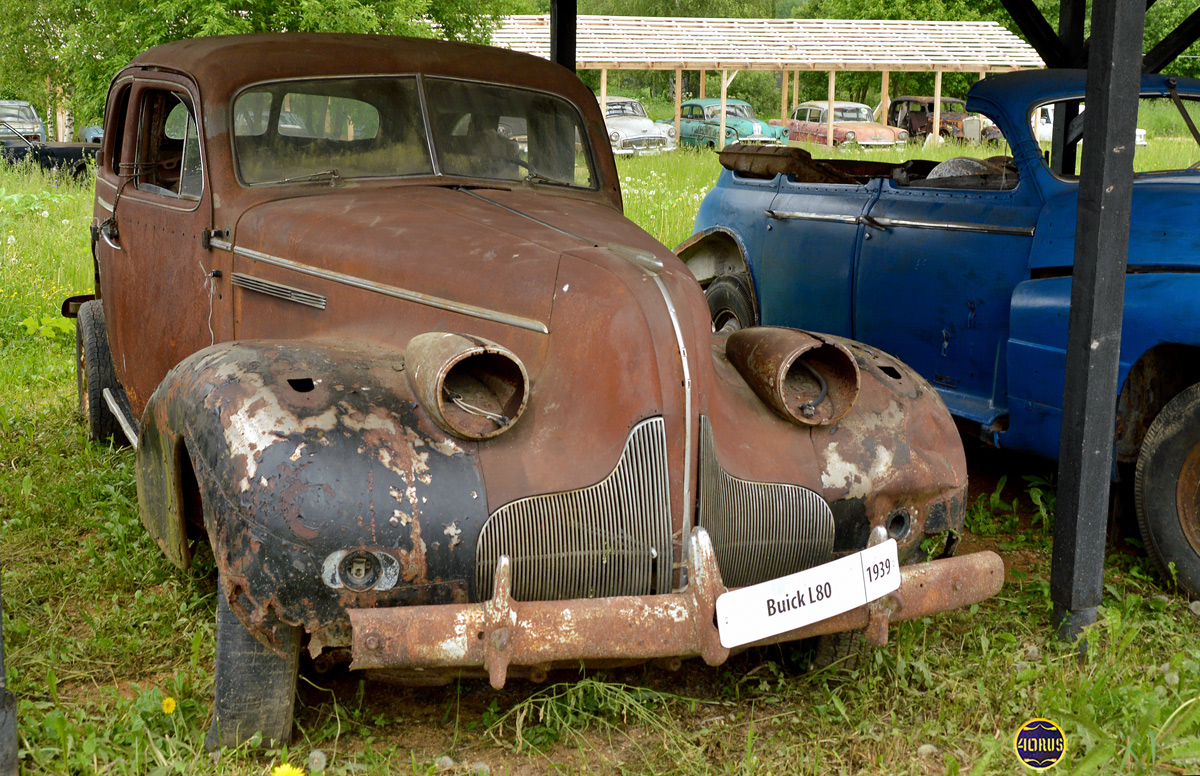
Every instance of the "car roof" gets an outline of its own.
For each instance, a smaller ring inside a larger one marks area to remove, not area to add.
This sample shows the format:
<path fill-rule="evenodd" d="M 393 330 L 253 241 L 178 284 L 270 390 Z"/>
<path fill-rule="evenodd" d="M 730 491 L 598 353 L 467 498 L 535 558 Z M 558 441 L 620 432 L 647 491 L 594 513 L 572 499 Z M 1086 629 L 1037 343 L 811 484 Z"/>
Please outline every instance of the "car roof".
<path fill-rule="evenodd" d="M 870 107 L 861 103 L 849 101 L 834 101 L 834 105 L 835 109 L 848 107 L 863 108 L 870 110 Z M 799 107 L 813 107 L 823 109 L 827 107 L 829 101 L 816 100 L 803 102 Z"/>
<path fill-rule="evenodd" d="M 892 99 L 891 103 L 906 101 L 914 101 L 931 104 L 935 99 L 931 96 L 899 96 Z M 962 100 L 964 99 L 942 95 L 941 99 L 943 102 L 950 101 L 962 103 L 966 101 Z"/>
<path fill-rule="evenodd" d="M 129 66 L 187 73 L 205 85 L 215 85 L 229 94 L 256 82 L 311 77 L 422 73 L 487 81 L 490 73 L 504 73 L 503 82 L 528 88 L 591 94 L 578 82 L 571 72 L 543 58 L 505 49 L 432 39 L 331 33 L 290 33 L 219 36 L 188 39 L 158 45 L 136 56 Z"/>
<path fill-rule="evenodd" d="M 606 95 L 606 103 L 638 102 L 640 101 L 634 98 L 610 95 Z"/>
<path fill-rule="evenodd" d="M 1036 104 L 1084 95 L 1086 83 L 1086 70 L 1045 69 L 1039 70 L 1017 71 L 993 75 L 976 83 L 970 88 L 967 98 L 967 109 L 973 111 L 980 110 L 977 106 L 984 102 L 1018 111 L 1018 116 L 1026 114 Z M 1168 79 L 1174 77 L 1160 74 L 1146 74 L 1141 77 L 1141 89 L 1142 93 L 1169 94 Z M 1180 77 L 1176 79 L 1179 91 L 1200 94 L 1200 79 Z"/>
<path fill-rule="evenodd" d="M 697 105 L 705 107 L 719 105 L 721 101 L 719 98 L 706 98 L 696 98 L 685 101 L 681 104 L 688 104 Z M 749 105 L 749 103 L 743 100 L 727 98 L 726 104 Z"/>

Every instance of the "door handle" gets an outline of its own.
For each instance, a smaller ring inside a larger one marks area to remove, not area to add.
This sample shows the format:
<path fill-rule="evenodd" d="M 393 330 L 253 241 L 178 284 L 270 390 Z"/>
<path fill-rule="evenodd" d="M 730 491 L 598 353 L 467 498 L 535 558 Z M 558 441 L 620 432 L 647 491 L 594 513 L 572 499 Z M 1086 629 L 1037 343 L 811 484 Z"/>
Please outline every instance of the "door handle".
<path fill-rule="evenodd" d="M 98 231 L 101 238 L 112 249 L 118 251 L 122 251 L 121 247 L 116 241 L 119 237 L 118 229 L 114 219 L 110 218 L 105 220 L 101 223 Z"/>
<path fill-rule="evenodd" d="M 860 216 L 860 221 L 868 228 L 883 231 L 887 228 L 885 225 L 877 219 L 872 216 L 866 215 Z"/>

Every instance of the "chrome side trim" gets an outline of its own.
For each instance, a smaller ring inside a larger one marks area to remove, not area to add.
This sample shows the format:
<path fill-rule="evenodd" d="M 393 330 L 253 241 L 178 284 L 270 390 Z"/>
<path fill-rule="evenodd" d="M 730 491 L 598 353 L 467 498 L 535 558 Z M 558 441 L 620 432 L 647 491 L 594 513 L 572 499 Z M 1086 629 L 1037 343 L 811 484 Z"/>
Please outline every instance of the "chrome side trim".
<path fill-rule="evenodd" d="M 831 214 L 825 214 L 797 211 L 779 211 L 768 209 L 764 211 L 764 215 L 769 218 L 783 220 L 808 220 L 852 224 L 859 224 L 861 220 L 860 216 Z"/>
<path fill-rule="evenodd" d="M 728 587 L 742 587 L 794 573 L 831 560 L 833 551 L 834 521 L 830 507 L 818 493 L 798 485 L 754 482 L 735 478 L 724 471 L 716 457 L 710 420 L 702 415 L 700 422 L 699 524 L 711 537 L 722 579 Z"/>
<path fill-rule="evenodd" d="M 665 421 L 660 417 L 641 422 L 631 431 L 619 461 L 609 475 L 596 485 L 576 490 L 524 498 L 496 509 L 481 530 L 476 549 L 476 600 L 489 600 L 498 564 L 505 555 L 512 563 L 512 597 L 519 601 L 552 600 L 669 593 L 672 586 L 672 529 Z"/>
<path fill-rule="evenodd" d="M 681 360 L 684 394 L 684 409 L 683 488 L 681 509 L 683 513 L 682 517 L 683 533 L 682 540 L 685 546 L 688 542 L 692 520 L 691 506 L 692 500 L 692 401 L 692 380 L 690 374 L 688 353 L 675 305 L 660 275 L 646 271 L 653 279 L 663 297 L 674 331 Z"/>
<path fill-rule="evenodd" d="M 103 399 L 115 418 L 134 451 L 138 449 L 138 440 L 139 436 L 135 421 L 130 418 L 126 409 L 110 388 L 105 387 L 102 392 Z"/>
<path fill-rule="evenodd" d="M 110 213 L 112 213 L 114 209 L 114 205 L 110 203 L 98 195 L 97 194 L 96 200 L 100 207 Z"/>
<path fill-rule="evenodd" d="M 316 308 L 322 310 L 326 308 L 326 300 L 325 296 L 242 273 L 234 272 L 231 276 L 232 285 L 254 292 Z"/>
<path fill-rule="evenodd" d="M 1035 227 L 1018 227 L 998 226 L 957 222 L 943 222 L 905 219 L 895 219 L 883 217 L 864 216 L 861 220 L 868 228 L 884 229 L 891 227 L 930 229 L 975 233 L 1008 235 L 1030 237 L 1034 235 Z"/>
<path fill-rule="evenodd" d="M 365 280 L 343 273 L 318 268 L 251 249 L 236 246 L 232 249 L 234 254 L 318 278 L 404 300 L 468 316 L 545 334 L 550 333 L 547 325 L 539 321 L 441 298 L 397 287 Z"/>
<path fill-rule="evenodd" d="M 209 239 L 209 245 L 214 248 L 227 251 L 233 251 L 233 246 L 231 242 L 217 239 Z"/>

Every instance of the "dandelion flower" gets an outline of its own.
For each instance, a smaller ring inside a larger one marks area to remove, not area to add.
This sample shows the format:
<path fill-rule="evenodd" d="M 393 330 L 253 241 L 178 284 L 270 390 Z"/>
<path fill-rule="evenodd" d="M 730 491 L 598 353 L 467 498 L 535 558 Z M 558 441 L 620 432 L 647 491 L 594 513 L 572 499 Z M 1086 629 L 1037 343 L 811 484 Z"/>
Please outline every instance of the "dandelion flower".
<path fill-rule="evenodd" d="M 272 776 L 305 776 L 304 769 L 285 763 L 275 767 L 272 771 Z"/>
<path fill-rule="evenodd" d="M 69 225 L 71 220 L 63 218 L 65 219 L 62 219 L 62 224 L 67 225 Z"/>
<path fill-rule="evenodd" d="M 43 210 L 40 214 L 42 218 L 48 218 L 49 214 L 48 210 Z"/>
<path fill-rule="evenodd" d="M 175 712 L 177 705 L 175 699 L 171 695 L 163 698 L 161 706 L 164 714 L 169 715 L 173 714 Z"/>
<path fill-rule="evenodd" d="M 10 231 L 10 233 L 7 239 L 7 244 L 11 245 L 16 244 L 17 241 L 14 235 Z"/>

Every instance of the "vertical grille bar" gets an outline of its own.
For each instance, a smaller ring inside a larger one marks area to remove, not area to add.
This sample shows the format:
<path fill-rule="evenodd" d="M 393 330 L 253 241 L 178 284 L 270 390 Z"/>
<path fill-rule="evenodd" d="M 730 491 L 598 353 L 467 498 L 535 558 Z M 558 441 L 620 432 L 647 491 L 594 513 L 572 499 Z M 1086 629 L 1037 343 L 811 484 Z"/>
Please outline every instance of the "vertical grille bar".
<path fill-rule="evenodd" d="M 480 600 L 490 598 L 495 569 L 500 555 L 508 555 L 513 565 L 513 599 L 526 601 L 650 594 L 671 590 L 671 521 L 664 419 L 655 417 L 638 424 L 631 433 L 616 467 L 604 480 L 588 488 L 527 498 L 502 506 L 488 518 L 477 544 L 476 579 Z"/>
<path fill-rule="evenodd" d="M 699 524 L 709 532 L 724 584 L 731 587 L 751 585 L 808 568 L 830 560 L 832 555 L 834 528 L 832 511 L 822 497 L 813 491 L 797 485 L 753 482 L 732 477 L 722 469 L 716 457 L 710 420 L 701 416 L 699 504 Z"/>

